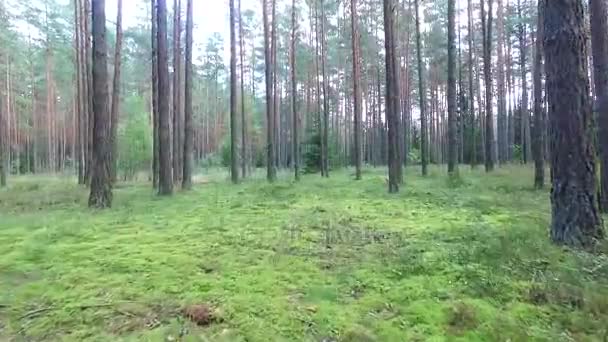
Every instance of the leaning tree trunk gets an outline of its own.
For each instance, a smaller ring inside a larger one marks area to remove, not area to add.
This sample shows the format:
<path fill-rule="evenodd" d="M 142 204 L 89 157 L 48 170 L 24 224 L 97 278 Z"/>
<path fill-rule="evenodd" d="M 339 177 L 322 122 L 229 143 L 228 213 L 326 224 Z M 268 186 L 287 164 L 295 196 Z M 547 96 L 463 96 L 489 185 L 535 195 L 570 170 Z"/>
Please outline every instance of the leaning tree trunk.
<path fill-rule="evenodd" d="M 192 62 L 193 48 L 193 0 L 187 0 L 186 36 L 185 59 L 185 69 L 184 106 L 184 140 L 183 153 L 182 190 L 190 190 L 192 186 L 193 152 L 194 138 L 193 133 L 193 108 L 192 101 L 193 79 L 193 66 Z"/>
<path fill-rule="evenodd" d="M 89 200 L 89 207 L 102 209 L 111 207 L 112 201 L 111 160 L 110 122 L 108 106 L 108 84 L 107 61 L 105 0 L 94 0 L 92 10 L 93 54 L 93 90 L 92 94 L 93 98 L 93 159 L 91 179 L 91 188 Z"/>
<path fill-rule="evenodd" d="M 157 0 L 157 34 L 158 89 L 159 95 L 158 99 L 159 115 L 159 195 L 172 195 L 173 191 L 172 161 L 171 122 L 169 107 L 170 105 L 168 96 L 170 89 L 169 83 L 168 58 L 167 25 L 167 11 L 166 0 Z M 165 94 L 165 96 L 160 96 L 160 94 Z"/>
<path fill-rule="evenodd" d="M 603 223 L 598 209 L 595 155 L 593 140 L 593 124 L 592 101 L 590 97 L 590 85 L 588 75 L 585 20 L 582 0 L 542 0 L 545 7 L 544 28 L 544 49 L 546 61 L 547 89 L 549 108 L 549 124 L 550 128 L 552 185 L 551 196 L 552 209 L 551 238 L 555 243 L 576 247 L 590 248 L 594 246 L 597 240 L 604 238 Z"/>
<path fill-rule="evenodd" d="M 594 78 L 596 99 L 597 103 L 596 107 L 599 124 L 599 148 L 601 164 L 600 168 L 601 174 L 601 187 L 600 198 L 601 208 L 604 212 L 608 212 L 608 20 L 608 5 L 605 0 L 590 0 L 591 27 L 593 56 Z"/>
<path fill-rule="evenodd" d="M 540 189 L 544 187 L 544 178 L 545 172 L 544 159 L 545 161 L 544 148 L 545 135 L 544 110 L 542 104 L 543 99 L 542 84 L 542 42 L 544 38 L 543 31 L 543 1 L 538 1 L 538 19 L 536 38 L 533 81 L 534 85 L 534 134 L 534 146 L 535 170 L 535 176 L 534 180 L 535 188 Z"/>

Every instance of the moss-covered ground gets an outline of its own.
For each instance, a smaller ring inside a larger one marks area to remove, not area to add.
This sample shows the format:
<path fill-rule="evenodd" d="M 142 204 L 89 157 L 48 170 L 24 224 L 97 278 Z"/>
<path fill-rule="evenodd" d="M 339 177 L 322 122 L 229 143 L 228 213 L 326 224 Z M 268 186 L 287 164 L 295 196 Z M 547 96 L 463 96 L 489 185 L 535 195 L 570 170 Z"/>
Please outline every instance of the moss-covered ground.
<path fill-rule="evenodd" d="M 328 180 L 312 174 L 295 184 L 286 173 L 274 184 L 266 184 L 262 174 L 239 185 L 229 185 L 225 175 L 206 175 L 191 193 L 178 192 L 171 198 L 157 198 L 147 182 L 118 185 L 112 210 L 93 211 L 86 208 L 87 190 L 66 178 L 36 177 L 12 178 L 9 190 L 0 190 L 0 341 L 489 341 L 606 341 L 608 337 L 608 258 L 606 245 L 593 254 L 556 247 L 548 241 L 549 211 L 548 192 L 531 189 L 532 169 L 521 167 L 506 167 L 489 175 L 463 166 L 459 181 L 448 181 L 444 170 L 436 168 L 424 179 L 414 167 L 406 171 L 406 184 L 399 195 L 387 195 L 384 169 L 366 169 L 363 181 L 353 181 L 352 171 L 333 172 Z M 213 318 L 208 326 L 197 326 L 182 313 L 190 304 L 211 307 Z"/>

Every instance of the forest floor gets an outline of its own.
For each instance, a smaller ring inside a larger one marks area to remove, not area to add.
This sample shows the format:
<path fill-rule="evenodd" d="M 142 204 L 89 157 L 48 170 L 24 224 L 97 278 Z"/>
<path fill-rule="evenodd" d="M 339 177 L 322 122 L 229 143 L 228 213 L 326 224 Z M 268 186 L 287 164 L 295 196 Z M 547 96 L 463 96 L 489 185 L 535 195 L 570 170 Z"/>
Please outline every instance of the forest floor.
<path fill-rule="evenodd" d="M 190 193 L 178 192 L 171 198 L 157 198 L 145 183 L 118 184 L 113 209 L 99 212 L 86 209 L 87 189 L 74 185 L 72 179 L 45 177 L 12 178 L 9 190 L 0 190 L 0 340 L 31 341 L 136 341 L 608 341 L 608 244 L 594 255 L 553 246 L 548 240 L 549 210 L 548 192 L 532 190 L 532 169 L 517 166 L 503 168 L 490 175 L 461 166 L 461 180 L 448 182 L 444 169 L 432 168 L 430 177 L 421 177 L 417 168 L 407 168 L 406 185 L 398 195 L 386 194 L 385 169 L 365 169 L 363 181 L 354 181 L 352 171 L 333 172 L 328 180 L 312 174 L 295 184 L 286 173 L 272 186 L 261 178 L 233 186 L 224 175 L 209 176 Z M 209 325 L 197 326 L 192 319 Z"/>

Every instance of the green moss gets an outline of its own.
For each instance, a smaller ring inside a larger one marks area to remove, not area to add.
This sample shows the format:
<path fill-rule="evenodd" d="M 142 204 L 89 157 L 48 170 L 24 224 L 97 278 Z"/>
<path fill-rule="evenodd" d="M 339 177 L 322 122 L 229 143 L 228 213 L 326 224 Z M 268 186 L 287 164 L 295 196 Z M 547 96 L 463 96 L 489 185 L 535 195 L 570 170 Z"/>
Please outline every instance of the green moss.
<path fill-rule="evenodd" d="M 429 176 L 422 179 L 417 168 L 406 169 L 406 184 L 399 195 L 386 193 L 385 169 L 365 169 L 363 181 L 352 181 L 352 169 L 333 173 L 329 180 L 311 174 L 294 184 L 285 172 L 275 184 L 266 184 L 261 173 L 237 186 L 228 184 L 224 173 L 211 174 L 190 193 L 177 192 L 172 198 L 158 198 L 146 183 L 126 183 L 115 189 L 114 208 L 105 212 L 86 209 L 87 191 L 66 178 L 34 177 L 12 179 L 11 188 L 0 192 L 0 339 L 91 341 L 107 340 L 190 341 L 447 341 L 539 341 L 569 338 L 584 341 L 600 340 L 606 336 L 608 316 L 608 257 L 567 250 L 550 244 L 547 237 L 549 209 L 547 192 L 531 190 L 532 170 L 524 167 L 507 167 L 490 174 L 462 167 L 456 182 L 449 180 L 444 169 L 432 168 Z M 181 316 L 182 306 L 205 303 L 221 311 L 221 319 L 206 327 L 198 327 Z"/>

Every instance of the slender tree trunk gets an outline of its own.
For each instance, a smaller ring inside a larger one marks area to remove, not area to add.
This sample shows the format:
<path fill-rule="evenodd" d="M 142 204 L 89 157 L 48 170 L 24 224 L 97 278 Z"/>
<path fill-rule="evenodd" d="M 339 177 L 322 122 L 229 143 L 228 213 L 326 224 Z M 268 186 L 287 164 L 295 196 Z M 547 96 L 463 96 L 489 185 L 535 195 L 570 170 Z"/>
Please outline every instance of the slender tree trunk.
<path fill-rule="evenodd" d="M 113 183 L 115 183 L 117 178 L 117 161 L 118 157 L 117 152 L 117 135 L 119 115 L 120 97 L 120 80 L 122 37 L 122 0 L 118 0 L 117 7 L 116 36 L 116 40 L 114 62 L 114 72 L 111 105 L 111 132 L 110 136 L 111 152 L 111 178 Z"/>
<path fill-rule="evenodd" d="M 244 57 L 245 51 L 244 44 L 245 36 L 244 38 L 243 28 L 242 9 L 241 4 L 242 0 L 238 0 L 239 39 L 240 47 L 239 46 L 240 58 L 240 78 L 241 110 L 241 174 L 242 178 L 245 178 L 247 174 L 248 157 L 247 148 L 248 144 L 247 135 L 247 123 L 245 105 L 246 94 L 245 93 L 244 72 L 245 74 Z"/>
<path fill-rule="evenodd" d="M 545 130 L 544 117 L 542 83 L 542 75 L 543 71 L 542 60 L 542 42 L 544 38 L 543 29 L 543 16 L 544 10 L 542 1 L 538 1 L 538 20 L 536 38 L 536 47 L 534 65 L 534 73 L 533 77 L 534 87 L 534 113 L 535 121 L 534 126 L 535 130 L 534 137 L 535 176 L 534 180 L 535 188 L 540 189 L 544 187 L 544 179 L 545 171 L 544 162 L 545 158 L 544 151 Z"/>
<path fill-rule="evenodd" d="M 296 71 L 296 53 L 297 29 L 296 0 L 292 0 L 292 15 L 291 51 L 290 61 L 291 67 L 290 69 L 291 73 L 291 103 L 292 125 L 292 142 L 293 148 L 292 148 L 294 172 L 294 177 L 296 181 L 300 181 L 299 158 L 300 153 L 299 138 L 299 120 L 297 110 L 297 94 Z"/>
<path fill-rule="evenodd" d="M 181 92 L 182 88 L 181 83 L 181 60 L 182 56 L 181 47 L 181 0 L 174 0 L 173 47 L 173 101 L 172 116 L 173 126 L 172 135 L 173 157 L 172 161 L 173 167 L 173 178 L 175 182 L 179 181 L 182 175 L 181 160 L 181 155 L 183 151 L 181 142 L 181 118 L 182 114 L 181 109 Z"/>
<path fill-rule="evenodd" d="M 455 0 L 448 0 L 448 86 L 447 84 L 448 117 L 448 175 L 456 175 L 458 172 L 457 166 L 458 160 L 457 156 L 458 146 L 457 131 L 456 112 L 457 108 L 456 89 L 456 57 L 455 34 Z"/>
<path fill-rule="evenodd" d="M 494 142 L 493 107 L 493 103 L 492 98 L 493 90 L 491 66 L 492 38 L 492 6 L 493 0 L 488 0 L 488 11 L 486 16 L 484 0 L 481 1 L 482 30 L 484 39 L 484 71 L 486 95 L 486 104 L 485 141 L 485 151 L 486 155 L 485 160 L 485 166 L 486 172 L 490 172 L 494 170 L 493 140 Z"/>
<path fill-rule="evenodd" d="M 6 126 L 7 124 L 4 118 L 4 111 L 2 110 L 2 106 L 1 102 L 2 98 L 0 95 L 0 188 L 3 188 L 7 186 L 7 177 L 6 156 L 5 154 L 7 143 L 5 142 L 6 138 Z"/>
<path fill-rule="evenodd" d="M 608 24 L 607 20 L 608 16 L 608 5 L 605 0 L 590 0 L 590 14 L 592 43 L 593 65 L 596 101 L 596 109 L 599 126 L 598 132 L 601 178 L 600 205 L 603 212 L 608 212 Z"/>
<path fill-rule="evenodd" d="M 236 51 L 236 24 L 235 20 L 236 16 L 235 5 L 234 0 L 230 0 L 229 7 L 230 5 L 230 115 L 231 159 L 231 179 L 234 184 L 238 183 L 239 179 L 238 143 L 237 111 L 237 74 Z"/>
<path fill-rule="evenodd" d="M 467 0 L 468 28 L 468 62 L 469 66 L 468 70 L 469 104 L 470 125 L 471 153 L 470 162 L 471 168 L 475 168 L 477 165 L 477 140 L 475 104 L 475 94 L 473 74 L 474 64 L 473 54 L 474 46 L 474 34 L 473 25 L 472 4 L 472 0 Z"/>
<path fill-rule="evenodd" d="M 158 20 L 157 15 L 157 0 L 151 0 L 151 14 L 152 18 L 151 33 L 152 59 L 152 85 L 153 129 L 153 160 L 152 169 L 153 187 L 158 189 L 159 185 L 160 164 L 159 160 L 160 142 L 159 126 L 160 128 L 159 104 L 158 73 L 159 69 L 158 60 L 158 39 L 157 24 Z"/>
<path fill-rule="evenodd" d="M 329 103 L 329 90 L 328 79 L 326 70 L 327 64 L 327 55 L 326 26 L 326 20 L 324 0 L 321 0 L 321 50 L 322 70 L 323 106 L 323 130 L 322 139 L 323 143 L 322 146 L 323 150 L 322 157 L 322 167 L 324 171 L 323 173 L 324 177 L 329 177 Z"/>
<path fill-rule="evenodd" d="M 355 169 L 356 169 L 355 176 L 356 180 L 360 180 L 362 177 L 361 173 L 362 167 L 361 127 L 361 115 L 362 107 L 360 83 L 361 74 L 360 65 L 360 46 L 359 48 L 360 39 L 358 27 L 357 0 L 351 0 L 350 6 L 351 8 L 351 33 L 353 56 L 353 80 L 354 114 L 354 147 Z"/>
<path fill-rule="evenodd" d="M 193 84 L 193 65 L 192 61 L 193 49 L 193 0 L 187 0 L 186 38 L 185 57 L 185 79 L 184 96 L 185 100 L 184 119 L 184 126 L 185 132 L 184 137 L 183 154 L 184 158 L 182 174 L 182 190 L 191 190 L 192 186 L 193 152 L 194 139 L 193 136 L 193 106 L 192 102 Z"/>
<path fill-rule="evenodd" d="M 93 126 L 94 138 L 93 160 L 91 182 L 91 190 L 89 200 L 89 207 L 101 209 L 111 207 L 112 201 L 111 160 L 110 122 L 108 106 L 108 84 L 106 31 L 105 0 L 94 0 L 92 9 L 93 55 Z"/>
<path fill-rule="evenodd" d="M 262 0 L 263 4 L 264 45 L 265 67 L 266 102 L 266 112 L 267 134 L 267 180 L 273 183 L 276 179 L 276 170 L 274 166 L 274 122 L 275 124 L 273 109 L 274 100 L 272 94 L 272 85 L 271 44 L 270 27 L 268 16 L 268 5 L 267 0 Z"/>
<path fill-rule="evenodd" d="M 546 60 L 547 87 L 550 123 L 552 187 L 551 196 L 552 209 L 551 238 L 555 243 L 576 247 L 592 248 L 597 240 L 604 239 L 603 223 L 598 207 L 594 144 L 593 143 L 593 119 L 586 51 L 586 33 L 583 4 L 583 0 L 542 0 L 545 7 L 544 26 L 544 55 Z"/>
<path fill-rule="evenodd" d="M 424 85 L 424 72 L 422 58 L 422 50 L 420 26 L 420 19 L 419 0 L 414 0 L 416 16 L 415 20 L 416 32 L 417 57 L 418 71 L 419 101 L 421 126 L 421 153 L 422 175 L 426 176 L 428 172 L 427 167 L 428 162 L 427 158 L 428 154 L 428 146 L 426 108 L 426 91 Z"/>
<path fill-rule="evenodd" d="M 159 120 L 159 195 L 172 195 L 173 191 L 171 131 L 171 120 L 169 107 L 170 105 L 168 96 L 158 96 Z M 169 94 L 170 88 L 168 65 L 167 19 L 167 11 L 166 0 L 157 0 L 157 40 L 158 86 L 158 94 Z"/>
<path fill-rule="evenodd" d="M 527 164 L 531 159 L 531 145 L 530 122 L 530 116 L 528 108 L 528 97 L 527 74 L 526 62 L 527 54 L 527 27 L 524 21 L 522 12 L 523 10 L 520 0 L 518 0 L 518 13 L 519 23 L 518 28 L 520 48 L 520 60 L 521 82 L 522 97 L 520 106 L 521 124 L 521 134 L 523 163 Z"/>
<path fill-rule="evenodd" d="M 507 118 L 505 78 L 505 68 L 504 45 L 505 37 L 503 0 L 497 0 L 497 28 L 498 32 L 497 53 L 497 88 L 498 93 L 497 96 L 498 104 L 497 108 L 498 112 L 497 114 L 498 152 L 498 160 L 500 164 L 506 163 L 508 159 L 508 145 Z"/>

